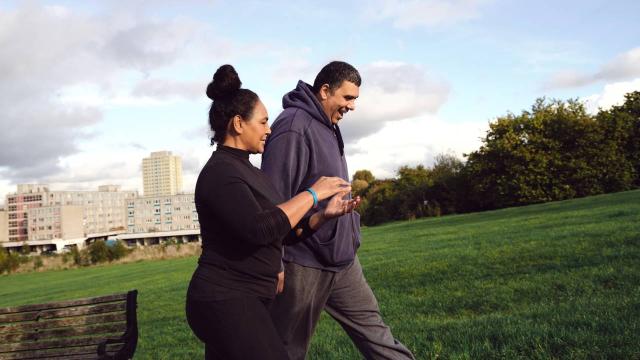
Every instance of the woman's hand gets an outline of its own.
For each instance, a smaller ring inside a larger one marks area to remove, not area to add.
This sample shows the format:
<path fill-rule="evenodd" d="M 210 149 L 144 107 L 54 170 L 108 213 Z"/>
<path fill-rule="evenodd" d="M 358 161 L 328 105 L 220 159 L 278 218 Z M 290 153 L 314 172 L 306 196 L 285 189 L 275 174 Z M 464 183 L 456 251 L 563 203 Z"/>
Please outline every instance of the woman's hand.
<path fill-rule="evenodd" d="M 311 188 L 315 194 L 314 198 L 317 197 L 316 201 L 321 201 L 339 193 L 344 195 L 334 200 L 334 204 L 331 208 L 330 214 L 335 214 L 344 213 L 349 210 L 350 206 L 348 205 L 349 201 L 346 201 L 347 205 L 345 208 L 345 202 L 340 201 L 342 197 L 351 191 L 351 187 L 349 183 L 343 179 L 338 177 L 322 177 L 313 184 Z M 293 230 L 296 225 L 309 210 L 312 204 L 311 199 L 312 194 L 306 191 L 302 191 L 291 199 L 283 203 L 277 205 L 286 215 Z M 311 218 L 309 223 L 311 227 L 312 225 L 322 221 L 324 211 L 317 211 Z M 351 205 L 351 210 L 355 206 Z"/>
<path fill-rule="evenodd" d="M 310 188 L 316 192 L 319 201 L 326 199 L 334 195 L 339 192 L 351 192 L 351 187 L 349 183 L 343 179 L 338 177 L 326 177 L 322 176 Z"/>
<path fill-rule="evenodd" d="M 360 204 L 361 198 L 358 196 L 353 199 L 348 199 L 346 200 L 342 199 L 349 194 L 349 191 L 342 191 L 333 196 L 329 201 L 322 215 L 326 219 L 338 217 L 351 212 Z"/>

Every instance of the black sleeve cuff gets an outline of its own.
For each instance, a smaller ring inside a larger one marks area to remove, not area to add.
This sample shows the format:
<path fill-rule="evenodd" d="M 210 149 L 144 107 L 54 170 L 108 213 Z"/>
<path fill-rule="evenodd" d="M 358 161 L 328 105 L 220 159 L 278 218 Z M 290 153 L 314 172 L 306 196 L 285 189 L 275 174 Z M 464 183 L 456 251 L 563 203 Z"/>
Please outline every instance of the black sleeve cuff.
<path fill-rule="evenodd" d="M 285 244 L 290 245 L 296 243 L 312 236 L 316 231 L 310 227 L 309 221 L 311 216 L 306 216 L 290 231 L 289 236 L 285 239 Z"/>
<path fill-rule="evenodd" d="M 280 208 L 274 206 L 273 208 L 262 212 L 259 217 L 258 226 L 258 236 L 262 238 L 261 243 L 268 244 L 284 238 L 287 235 L 291 228 L 288 217 L 286 215 Z"/>

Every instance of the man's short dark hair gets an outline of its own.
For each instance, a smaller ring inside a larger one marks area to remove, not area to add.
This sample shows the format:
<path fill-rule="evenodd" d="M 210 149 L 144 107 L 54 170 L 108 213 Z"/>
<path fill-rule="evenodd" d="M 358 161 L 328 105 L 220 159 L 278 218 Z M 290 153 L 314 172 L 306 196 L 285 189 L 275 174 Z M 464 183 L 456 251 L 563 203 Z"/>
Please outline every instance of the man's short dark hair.
<path fill-rule="evenodd" d="M 331 91 L 332 91 L 340 87 L 343 81 L 348 81 L 359 87 L 361 84 L 361 78 L 359 72 L 351 65 L 345 62 L 339 61 L 333 61 L 323 67 L 316 77 L 313 86 L 313 93 L 318 94 L 323 84 L 328 84 Z"/>

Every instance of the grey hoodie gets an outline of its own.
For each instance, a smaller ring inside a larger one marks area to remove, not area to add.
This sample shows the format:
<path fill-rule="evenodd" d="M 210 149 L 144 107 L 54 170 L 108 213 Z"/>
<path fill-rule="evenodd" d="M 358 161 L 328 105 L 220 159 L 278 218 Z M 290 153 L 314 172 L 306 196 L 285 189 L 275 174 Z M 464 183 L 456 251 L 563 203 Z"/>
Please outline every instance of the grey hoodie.
<path fill-rule="evenodd" d="M 346 160 L 341 154 L 336 136 L 331 123 L 312 91 L 312 87 L 300 80 L 297 87 L 283 97 L 283 111 L 272 125 L 272 134 L 268 137 L 261 167 L 284 197 L 289 199 L 310 187 L 320 176 L 338 176 L 349 181 Z M 300 265 L 332 271 L 337 271 L 354 261 L 356 251 L 360 244 L 360 217 L 357 211 L 328 221 L 311 236 L 293 245 L 287 245 L 284 249 L 284 261 L 296 263 Z M 319 209 L 312 209 L 307 216 L 325 207 L 328 200 L 319 203 Z"/>

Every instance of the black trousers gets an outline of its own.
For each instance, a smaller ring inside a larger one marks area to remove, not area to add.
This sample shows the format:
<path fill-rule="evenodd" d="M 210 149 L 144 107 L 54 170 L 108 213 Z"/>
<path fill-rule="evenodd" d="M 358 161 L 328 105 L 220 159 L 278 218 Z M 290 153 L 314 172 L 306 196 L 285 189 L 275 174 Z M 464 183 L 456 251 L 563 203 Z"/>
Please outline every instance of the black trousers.
<path fill-rule="evenodd" d="M 186 308 L 187 320 L 193 332 L 205 345 L 205 359 L 240 359 L 244 360 L 261 359 L 285 360 L 289 359 L 281 339 L 272 321 L 268 310 L 269 300 L 247 295 L 224 300 L 206 301 L 187 299 Z"/>

